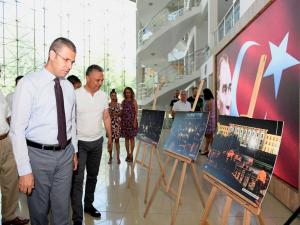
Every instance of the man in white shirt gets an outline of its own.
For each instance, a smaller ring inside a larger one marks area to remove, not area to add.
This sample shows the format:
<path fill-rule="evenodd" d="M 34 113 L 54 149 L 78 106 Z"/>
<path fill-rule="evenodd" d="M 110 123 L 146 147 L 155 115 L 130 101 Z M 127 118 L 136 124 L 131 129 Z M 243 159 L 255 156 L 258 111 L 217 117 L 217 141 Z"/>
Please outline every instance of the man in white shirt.
<path fill-rule="evenodd" d="M 73 175 L 73 179 L 71 195 L 73 214 L 72 218 L 74 225 L 82 225 L 83 215 L 82 197 L 83 193 L 83 184 L 85 167 L 87 171 L 84 202 L 84 211 L 94 217 L 100 217 L 101 213 L 93 207 L 94 195 L 102 152 L 104 130 L 102 124 L 103 121 L 108 139 L 109 148 L 112 144 L 111 123 L 108 107 L 107 96 L 100 88 L 104 80 L 103 69 L 97 65 L 90 65 L 86 72 L 86 85 L 80 88 L 75 91 L 76 97 L 76 114 L 77 128 L 78 150 L 78 171 Z"/>
<path fill-rule="evenodd" d="M 172 110 L 172 116 L 174 116 L 177 110 L 178 111 L 187 111 L 187 112 L 191 111 L 191 106 L 190 102 L 187 101 L 187 92 L 185 90 L 181 90 L 180 95 L 180 100 L 175 103 L 174 104 Z"/>
<path fill-rule="evenodd" d="M 76 51 L 76 47 L 70 40 L 61 37 L 56 39 L 51 45 L 49 50 L 47 63 L 44 69 L 38 72 L 35 72 L 24 77 L 17 86 L 13 101 L 10 137 L 12 138 L 13 149 L 19 175 L 19 185 L 20 191 L 28 195 L 28 204 L 31 222 L 31 225 L 48 225 L 48 213 L 51 208 L 52 222 L 53 225 L 69 225 L 69 210 L 70 194 L 72 178 L 72 169 L 77 170 L 77 145 L 75 119 L 75 95 L 73 85 L 64 78 L 71 69 L 75 61 Z"/>
<path fill-rule="evenodd" d="M 2 197 L 1 201 L 2 209 L 2 225 L 19 225 L 26 224 L 30 221 L 27 219 L 23 219 L 19 217 L 16 217 L 15 213 L 17 208 L 19 199 L 18 180 L 18 175 L 15 160 L 13 155 L 11 143 L 9 137 L 8 138 L 9 126 L 8 121 L 10 117 L 10 111 L 4 96 L 0 90 L 0 186 Z"/>
<path fill-rule="evenodd" d="M 14 93 L 14 91 L 10 93 L 6 96 L 6 101 L 11 112 L 12 108 L 12 104 Z M 15 85 L 16 87 L 19 81 L 20 80 L 24 77 L 22 76 L 17 76 L 15 79 Z"/>

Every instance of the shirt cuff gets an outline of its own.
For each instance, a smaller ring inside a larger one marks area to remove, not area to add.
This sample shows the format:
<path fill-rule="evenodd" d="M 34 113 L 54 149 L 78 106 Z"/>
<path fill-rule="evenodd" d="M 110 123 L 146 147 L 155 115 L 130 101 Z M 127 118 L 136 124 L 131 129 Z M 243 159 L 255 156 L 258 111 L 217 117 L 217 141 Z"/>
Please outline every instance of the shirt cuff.
<path fill-rule="evenodd" d="M 22 176 L 27 175 L 31 173 L 32 173 L 31 165 L 29 164 L 30 165 L 17 166 L 19 176 Z"/>

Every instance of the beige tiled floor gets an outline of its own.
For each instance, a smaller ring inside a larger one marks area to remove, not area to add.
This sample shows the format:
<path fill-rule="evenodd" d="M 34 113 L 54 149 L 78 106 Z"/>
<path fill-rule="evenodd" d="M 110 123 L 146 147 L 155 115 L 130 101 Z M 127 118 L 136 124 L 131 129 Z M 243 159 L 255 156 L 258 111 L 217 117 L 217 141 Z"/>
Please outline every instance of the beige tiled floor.
<path fill-rule="evenodd" d="M 130 170 L 130 166 L 124 161 L 125 155 L 125 149 L 122 147 L 122 163 L 118 166 L 114 160 L 112 165 L 107 164 L 108 155 L 106 150 L 103 151 L 103 157 L 101 163 L 96 190 L 94 206 L 101 211 L 102 215 L 101 219 L 94 219 L 88 215 L 85 215 L 85 225 L 166 225 L 170 224 L 172 209 L 174 205 L 174 200 L 169 197 L 163 192 L 159 191 L 146 218 L 143 217 L 145 208 L 144 199 L 144 195 L 146 179 L 146 171 L 139 166 L 135 169 L 135 175 L 130 190 L 127 186 L 127 180 Z M 194 185 L 189 168 L 186 176 L 182 196 L 182 203 L 178 211 L 176 225 L 198 225 L 203 209 L 196 191 Z M 267 194 L 262 206 L 266 225 L 282 225 L 291 214 L 291 212 L 271 195 Z M 225 202 L 224 196 L 219 193 L 213 206 L 209 219 L 211 225 L 219 224 Z M 197 171 L 199 175 L 203 194 L 206 200 L 211 189 L 210 184 L 205 181 L 201 175 L 201 168 L 206 158 L 205 156 L 199 156 L 197 163 Z M 228 224 L 233 225 L 242 224 L 243 211 L 241 207 L 234 203 L 231 210 Z M 153 170 L 151 180 L 149 198 L 156 181 L 159 176 L 160 172 L 156 156 L 154 156 Z M 23 216 L 28 216 L 28 211 L 25 196 L 20 196 L 19 214 Z M 180 167 L 179 167 L 174 181 L 174 188 L 176 188 L 178 181 Z M 291 224 L 296 225 L 300 225 L 300 220 L 298 219 Z M 159 150 L 164 162 L 165 159 L 163 150 Z M 257 224 L 255 218 L 252 218 L 251 223 L 253 225 Z M 162 139 L 166 135 L 164 132 Z M 124 142 L 120 145 L 124 146 Z"/>

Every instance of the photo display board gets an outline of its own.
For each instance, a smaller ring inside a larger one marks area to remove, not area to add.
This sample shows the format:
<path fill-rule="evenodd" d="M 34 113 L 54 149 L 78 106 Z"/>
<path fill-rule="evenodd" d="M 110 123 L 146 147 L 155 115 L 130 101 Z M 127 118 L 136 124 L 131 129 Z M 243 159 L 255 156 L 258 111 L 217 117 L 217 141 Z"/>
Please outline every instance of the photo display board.
<path fill-rule="evenodd" d="M 143 109 L 141 118 L 138 130 L 137 138 L 142 141 L 150 144 L 154 144 L 157 145 L 159 141 L 161 132 L 163 125 L 165 115 L 165 111 Z"/>
<path fill-rule="evenodd" d="M 207 125 L 209 113 L 191 112 L 176 112 L 175 118 L 171 127 L 170 134 L 166 140 L 164 146 L 163 146 L 166 151 L 169 151 L 177 154 L 191 159 L 196 161 L 199 151 Z"/>
<path fill-rule="evenodd" d="M 274 167 L 279 151 L 282 136 L 283 126 L 283 122 L 266 120 L 253 119 L 242 117 L 220 116 L 217 124 L 218 130 L 214 138 L 210 153 L 204 167 L 204 171 L 221 182 L 253 205 L 260 206 L 267 191 L 268 186 L 270 182 Z"/>
<path fill-rule="evenodd" d="M 299 49 L 300 41 L 300 28 L 299 24 L 300 14 L 300 0 L 275 0 L 244 29 L 223 49 L 216 56 L 216 64 L 217 77 L 216 96 L 219 115 L 226 115 L 237 116 L 246 115 L 249 108 L 251 97 L 254 89 L 258 69 L 261 56 L 265 54 L 267 59 L 265 65 L 257 96 L 257 100 L 254 106 L 253 118 L 285 121 L 285 131 L 282 137 L 281 150 L 278 157 L 278 161 L 274 170 L 275 175 L 297 189 L 299 184 L 299 113 L 300 53 Z"/>

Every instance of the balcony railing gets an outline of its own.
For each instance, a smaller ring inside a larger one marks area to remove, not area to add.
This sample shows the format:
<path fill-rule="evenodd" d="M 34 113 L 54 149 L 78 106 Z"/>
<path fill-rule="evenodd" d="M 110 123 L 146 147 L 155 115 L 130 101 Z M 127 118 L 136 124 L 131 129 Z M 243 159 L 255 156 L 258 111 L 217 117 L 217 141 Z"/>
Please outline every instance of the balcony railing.
<path fill-rule="evenodd" d="M 202 0 L 192 0 L 188 1 L 182 0 L 171 0 L 167 5 L 166 7 L 161 10 L 153 17 L 152 18 L 149 23 L 142 28 L 138 33 L 138 47 L 142 46 L 151 36 L 163 26 L 167 23 L 171 21 L 175 21 L 176 19 L 182 15 L 183 15 L 186 10 L 190 10 L 192 7 L 199 6 L 201 1 Z M 173 6 L 175 5 L 176 7 Z"/>
<path fill-rule="evenodd" d="M 176 83 L 180 84 L 180 80 L 181 80 L 190 76 L 200 69 L 201 65 L 208 59 L 207 49 L 201 49 L 187 55 L 181 59 L 179 59 L 175 62 L 171 63 L 157 72 L 153 72 L 153 69 L 149 69 L 150 75 L 146 73 L 145 75 L 146 79 L 142 82 L 137 85 L 137 94 L 138 100 L 142 101 L 155 96 L 155 92 L 158 86 L 160 90 L 172 84 Z M 189 60 L 183 59 L 185 58 L 189 58 Z"/>
<path fill-rule="evenodd" d="M 217 45 L 217 43 L 221 41 L 224 37 L 234 26 L 240 18 L 240 0 L 236 0 L 227 12 L 222 20 L 219 24 L 217 29 L 214 33 L 214 44 Z"/>

